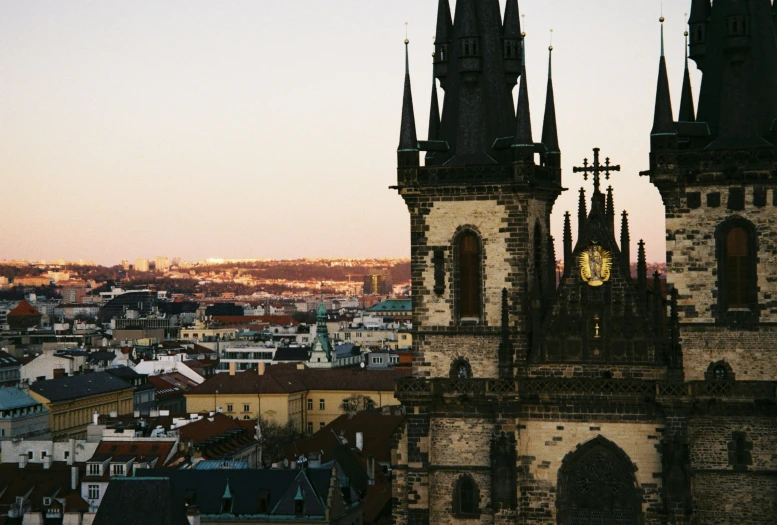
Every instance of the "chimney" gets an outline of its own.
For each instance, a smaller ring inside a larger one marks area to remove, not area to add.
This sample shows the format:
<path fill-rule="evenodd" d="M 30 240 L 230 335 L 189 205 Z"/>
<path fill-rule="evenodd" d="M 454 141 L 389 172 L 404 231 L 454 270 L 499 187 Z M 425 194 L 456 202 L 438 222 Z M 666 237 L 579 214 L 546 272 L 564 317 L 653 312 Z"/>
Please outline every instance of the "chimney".
<path fill-rule="evenodd" d="M 236 372 L 236 362 L 230 362 L 229 365 L 229 374 L 230 376 L 234 376 Z"/>
<path fill-rule="evenodd" d="M 258 375 L 262 376 L 263 374 L 264 376 L 266 364 L 263 362 L 259 362 L 258 365 Z"/>
<path fill-rule="evenodd" d="M 364 439 L 363 432 L 356 432 L 356 448 L 362 451 L 364 447 Z"/>
<path fill-rule="evenodd" d="M 26 453 L 21 453 L 23 454 L 19 454 L 19 458 L 18 462 L 20 470 L 25 468 L 27 463 L 28 457 Z"/>
<path fill-rule="evenodd" d="M 75 439 L 70 438 L 72 439 L 69 439 L 69 454 L 67 460 L 67 465 L 71 466 L 74 464 L 75 458 Z"/>
<path fill-rule="evenodd" d="M 375 485 L 375 459 L 373 455 L 368 455 L 367 462 L 367 467 L 368 485 Z"/>
<path fill-rule="evenodd" d="M 98 425 L 99 416 L 99 412 L 95 410 L 93 414 L 93 423 L 94 425 Z"/>
<path fill-rule="evenodd" d="M 51 463 L 51 456 L 47 455 L 43 457 L 43 468 L 47 470 L 48 469 L 50 469 Z"/>
<path fill-rule="evenodd" d="M 78 490 L 79 478 L 79 471 L 77 466 L 71 466 L 70 486 L 71 490 L 76 491 Z"/>

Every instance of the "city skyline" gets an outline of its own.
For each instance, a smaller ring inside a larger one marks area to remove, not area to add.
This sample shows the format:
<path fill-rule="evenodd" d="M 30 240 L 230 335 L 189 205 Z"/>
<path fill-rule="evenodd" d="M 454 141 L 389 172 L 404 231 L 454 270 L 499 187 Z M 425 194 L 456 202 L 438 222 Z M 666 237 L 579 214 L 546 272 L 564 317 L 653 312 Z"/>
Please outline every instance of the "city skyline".
<path fill-rule="evenodd" d="M 168 252 L 186 260 L 405 257 L 409 256 L 409 218 L 401 198 L 387 188 L 396 182 L 395 157 L 401 104 L 405 21 L 409 22 L 410 62 L 418 136 L 425 139 L 431 86 L 431 51 L 437 2 L 393 2 L 281 3 L 234 2 L 228 5 L 188 2 L 83 5 L 0 3 L 0 68 L 9 73 L 0 105 L 4 125 L 0 129 L 0 167 L 6 176 L 6 198 L 0 213 L 4 259 L 88 259 L 104 265 Z M 564 210 L 576 217 L 578 187 L 592 188 L 571 171 L 597 146 L 624 170 L 613 177 L 616 210 L 630 209 L 632 244 L 644 237 L 649 261 L 664 261 L 664 231 L 659 193 L 638 172 L 647 168 L 659 50 L 659 2 L 625 3 L 612 0 L 585 6 L 576 1 L 520 1 L 527 38 L 527 71 L 535 141 L 540 136 L 545 95 L 549 30 L 553 28 L 553 72 L 565 191 L 556 204 L 551 224 L 558 246 Z M 667 60 L 675 112 L 678 106 L 683 67 L 683 35 L 687 2 L 664 2 Z M 691 62 L 694 93 L 698 93 L 699 75 Z"/>

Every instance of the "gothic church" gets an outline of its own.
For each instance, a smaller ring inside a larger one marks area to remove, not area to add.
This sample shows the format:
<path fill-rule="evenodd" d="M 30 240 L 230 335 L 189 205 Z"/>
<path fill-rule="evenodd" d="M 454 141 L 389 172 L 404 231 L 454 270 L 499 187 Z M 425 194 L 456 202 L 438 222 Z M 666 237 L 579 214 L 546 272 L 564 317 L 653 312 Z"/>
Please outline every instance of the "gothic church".
<path fill-rule="evenodd" d="M 522 34 L 517 0 L 508 0 L 503 14 L 497 0 L 457 0 L 454 14 L 447 0 L 439 0 L 433 76 L 445 93 L 441 108 L 434 87 L 426 141 L 417 138 L 409 74 L 406 68 L 396 188 L 410 211 L 414 340 L 412 377 L 397 382 L 397 394 L 407 411 L 406 425 L 395 435 L 393 458 L 393 516 L 397 524 L 754 524 L 777 523 L 777 149 L 777 7 L 760 0 L 691 0 L 688 55 L 704 74 L 696 111 L 687 66 L 678 115 L 673 114 L 665 59 L 660 56 L 653 129 L 644 133 L 651 146 L 648 176 L 663 197 L 667 240 L 667 280 L 647 273 L 643 243 L 636 245 L 637 276 L 631 276 L 632 245 L 626 211 L 616 219 L 613 192 L 602 187 L 618 167 L 598 149 L 575 169 L 593 185 L 581 190 L 575 236 L 567 213 L 563 233 L 563 273 L 558 279 L 550 219 L 553 204 L 563 189 L 550 63 L 541 139 L 532 137 Z"/>

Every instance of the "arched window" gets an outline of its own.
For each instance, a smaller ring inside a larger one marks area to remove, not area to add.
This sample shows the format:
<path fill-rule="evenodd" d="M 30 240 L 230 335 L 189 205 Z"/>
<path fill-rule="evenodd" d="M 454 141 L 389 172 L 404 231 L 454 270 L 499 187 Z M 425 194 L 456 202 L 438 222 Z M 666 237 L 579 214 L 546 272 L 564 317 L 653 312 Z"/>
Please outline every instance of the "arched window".
<path fill-rule="evenodd" d="M 475 510 L 475 491 L 472 479 L 467 477 L 463 479 L 459 487 L 459 495 L 460 513 L 465 514 L 472 514 Z"/>
<path fill-rule="evenodd" d="M 466 231 L 458 237 L 458 316 L 460 321 L 479 321 L 481 316 L 482 298 L 481 267 L 482 257 L 480 239 L 473 231 Z"/>
<path fill-rule="evenodd" d="M 479 487 L 471 475 L 466 474 L 460 476 L 456 481 L 453 489 L 454 491 L 452 499 L 452 509 L 454 516 L 461 518 L 475 518 L 480 516 L 480 496 Z"/>
<path fill-rule="evenodd" d="M 466 359 L 459 357 L 452 362 L 449 374 L 450 379 L 467 379 L 472 377 L 472 372 L 470 363 Z"/>
<path fill-rule="evenodd" d="M 718 260 L 718 294 L 717 317 L 720 322 L 754 322 L 758 315 L 757 260 L 756 230 L 752 223 L 741 218 L 733 218 L 719 225 L 716 234 L 716 248 Z"/>
<path fill-rule="evenodd" d="M 747 231 L 740 227 L 733 227 L 728 232 L 726 239 L 726 251 L 727 265 L 726 280 L 725 284 L 728 292 L 728 308 L 747 308 L 749 302 L 748 298 L 749 286 L 748 249 Z"/>
<path fill-rule="evenodd" d="M 727 371 L 725 367 L 721 365 L 716 365 L 713 370 L 713 381 L 723 381 L 727 380 Z"/>

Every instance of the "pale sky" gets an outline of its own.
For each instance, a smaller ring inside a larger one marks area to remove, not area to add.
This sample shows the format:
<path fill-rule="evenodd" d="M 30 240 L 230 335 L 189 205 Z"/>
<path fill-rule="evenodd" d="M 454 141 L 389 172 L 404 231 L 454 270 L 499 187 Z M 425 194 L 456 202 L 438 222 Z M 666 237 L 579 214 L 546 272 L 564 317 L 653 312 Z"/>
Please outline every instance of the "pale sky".
<path fill-rule="evenodd" d="M 0 1 L 0 259 L 89 259 L 105 264 L 159 255 L 195 260 L 211 257 L 234 258 L 368 257 L 409 256 L 409 215 L 401 198 L 388 187 L 396 182 L 396 158 L 403 87 L 405 22 L 409 22 L 411 74 L 419 139 L 426 139 L 437 0 L 355 0 L 145 1 Z M 649 261 L 665 260 L 663 209 L 658 191 L 637 173 L 647 168 L 659 54 L 659 0 L 519 0 L 527 34 L 527 70 L 535 141 L 540 138 L 545 97 L 549 30 L 553 28 L 553 72 L 565 192 L 554 207 L 553 233 L 560 244 L 564 210 L 576 217 L 578 188 L 587 184 L 571 170 L 597 146 L 624 170 L 612 178 L 617 210 L 630 210 L 633 255 L 638 238 L 646 239 Z M 683 67 L 683 33 L 690 0 L 665 0 L 664 7 L 667 58 L 675 115 L 678 109 Z M 701 79 L 691 62 L 695 95 Z"/>

